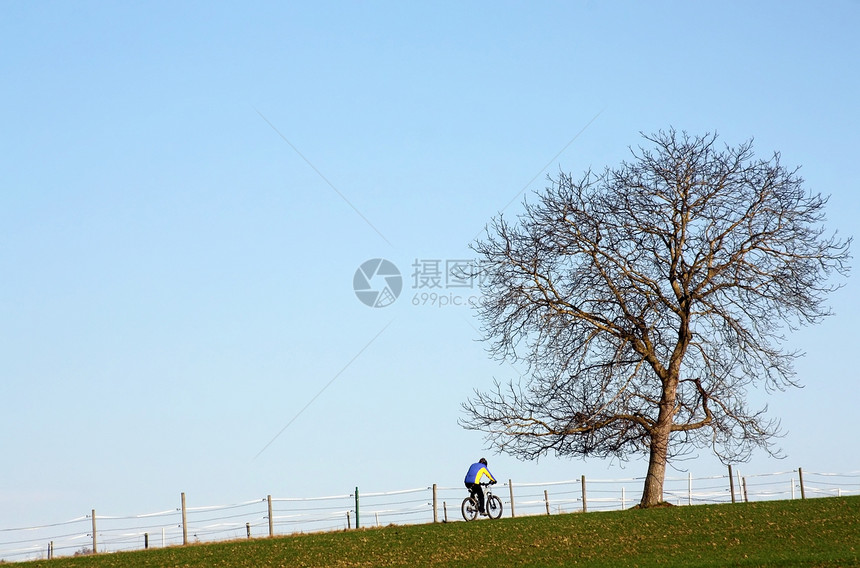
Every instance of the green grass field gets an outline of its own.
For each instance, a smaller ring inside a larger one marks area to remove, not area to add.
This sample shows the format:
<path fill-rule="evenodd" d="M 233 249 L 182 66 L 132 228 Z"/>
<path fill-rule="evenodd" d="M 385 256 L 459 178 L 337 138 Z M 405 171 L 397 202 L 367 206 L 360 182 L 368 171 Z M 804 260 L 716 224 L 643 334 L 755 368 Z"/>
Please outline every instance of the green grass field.
<path fill-rule="evenodd" d="M 408 526 L 395 526 L 339 532 L 269 538 L 27 562 L 20 566 L 61 568 L 156 567 L 201 568 L 449 566 L 453 567 L 564 566 L 613 567 L 680 566 L 703 567 L 747 566 L 799 566 L 832 567 L 860 566 L 860 496 L 728 505 L 708 505 L 547 516 Z"/>

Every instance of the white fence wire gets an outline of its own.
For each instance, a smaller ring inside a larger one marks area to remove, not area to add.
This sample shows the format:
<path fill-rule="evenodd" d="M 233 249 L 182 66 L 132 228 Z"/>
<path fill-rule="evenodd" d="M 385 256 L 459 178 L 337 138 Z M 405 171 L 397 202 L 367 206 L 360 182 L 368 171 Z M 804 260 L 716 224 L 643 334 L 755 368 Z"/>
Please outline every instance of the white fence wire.
<path fill-rule="evenodd" d="M 96 511 L 67 521 L 27 527 L 0 528 L 0 560 L 22 561 L 80 554 L 126 551 L 194 543 L 382 526 L 461 521 L 460 505 L 467 494 L 464 486 L 444 487 L 433 485 L 419 488 L 370 493 L 359 492 L 321 497 L 266 497 L 233 504 L 193 507 L 187 506 L 145 514 L 121 516 L 102 515 Z M 664 485 L 664 500 L 677 505 L 690 505 L 860 495 L 860 471 L 847 473 L 815 473 L 800 470 L 744 475 L 737 471 L 730 475 L 703 477 L 666 477 Z M 567 481 L 498 483 L 492 491 L 502 499 L 505 517 L 626 509 L 637 504 L 644 478 L 588 479 L 582 478 Z"/>

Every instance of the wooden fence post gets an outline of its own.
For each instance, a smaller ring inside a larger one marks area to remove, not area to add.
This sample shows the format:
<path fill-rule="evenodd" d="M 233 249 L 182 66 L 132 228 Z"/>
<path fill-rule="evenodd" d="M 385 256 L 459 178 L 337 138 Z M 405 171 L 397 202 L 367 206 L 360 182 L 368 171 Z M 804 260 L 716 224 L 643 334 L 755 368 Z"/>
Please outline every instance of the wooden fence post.
<path fill-rule="evenodd" d="M 432 498 L 433 518 L 433 522 L 436 523 L 438 522 L 437 499 L 437 485 L 435 482 L 432 486 Z"/>
<path fill-rule="evenodd" d="M 546 511 L 547 515 L 550 515 L 550 506 L 548 498 L 548 492 L 546 489 L 544 492 L 545 499 Z"/>
<path fill-rule="evenodd" d="M 747 488 L 746 479 L 744 476 L 742 479 L 742 486 L 744 498 L 744 502 L 749 502 Z"/>
<path fill-rule="evenodd" d="M 805 499 L 805 490 L 803 478 L 802 468 L 798 468 L 799 479 L 801 495 L 801 499 Z"/>
<path fill-rule="evenodd" d="M 187 524 L 186 498 L 185 492 L 181 492 L 181 517 L 182 527 L 183 541 L 183 545 L 187 545 L 188 541 Z"/>
<path fill-rule="evenodd" d="M 250 523 L 248 522 L 246 522 L 246 534 L 248 539 L 252 538 L 251 537 L 251 530 Z"/>
<path fill-rule="evenodd" d="M 513 485 L 511 479 L 509 479 L 510 504 L 511 506 L 511 518 L 515 517 L 514 493 Z"/>
<path fill-rule="evenodd" d="M 728 471 L 730 485 L 731 499 L 731 503 L 735 503 L 734 479 L 733 477 L 732 466 L 728 464 Z"/>
<path fill-rule="evenodd" d="M 582 508 L 583 512 L 587 512 L 586 486 L 586 479 L 585 475 L 582 475 L 581 479 L 582 501 Z"/>
<path fill-rule="evenodd" d="M 149 547 L 149 535 L 148 533 L 144 533 L 144 541 L 145 549 L 148 549 Z"/>
<path fill-rule="evenodd" d="M 92 549 L 93 554 L 97 554 L 97 530 L 96 513 L 94 508 L 91 512 L 92 516 L 92 539 L 93 551 Z"/>
<path fill-rule="evenodd" d="M 272 497 L 270 493 L 267 497 L 268 521 L 269 537 L 273 537 L 274 535 L 273 507 L 272 506 Z"/>
<path fill-rule="evenodd" d="M 442 521 L 446 523 L 448 522 L 447 511 L 447 505 L 445 501 L 443 501 L 443 509 L 444 521 Z"/>

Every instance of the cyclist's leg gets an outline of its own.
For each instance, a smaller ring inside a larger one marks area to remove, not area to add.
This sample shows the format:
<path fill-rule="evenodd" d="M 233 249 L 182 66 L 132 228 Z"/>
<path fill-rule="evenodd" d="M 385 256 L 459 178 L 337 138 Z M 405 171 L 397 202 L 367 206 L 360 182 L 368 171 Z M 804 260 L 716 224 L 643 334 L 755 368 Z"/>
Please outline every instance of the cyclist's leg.
<path fill-rule="evenodd" d="M 477 483 L 468 483 L 467 486 L 469 490 L 472 497 L 474 498 L 478 505 L 478 509 L 479 513 L 483 513 L 483 505 L 484 501 L 483 496 L 483 491 L 481 485 Z"/>

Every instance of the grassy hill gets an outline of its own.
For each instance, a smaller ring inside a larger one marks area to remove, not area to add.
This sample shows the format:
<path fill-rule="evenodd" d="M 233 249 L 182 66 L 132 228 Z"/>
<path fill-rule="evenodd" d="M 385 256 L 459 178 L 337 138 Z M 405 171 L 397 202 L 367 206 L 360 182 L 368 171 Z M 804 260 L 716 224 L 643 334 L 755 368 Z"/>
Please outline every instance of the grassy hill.
<path fill-rule="evenodd" d="M 551 566 L 625 567 L 668 566 L 718 567 L 731 566 L 795 566 L 836 567 L 860 566 L 860 496 L 726 505 L 708 505 L 547 516 L 408 526 L 395 526 L 339 532 L 238 541 L 19 563 L 28 568 L 105 568 L 112 567 L 135 568 L 165 567 L 202 568 L 450 566 L 454 567 Z"/>

